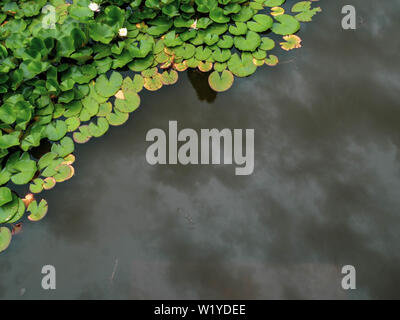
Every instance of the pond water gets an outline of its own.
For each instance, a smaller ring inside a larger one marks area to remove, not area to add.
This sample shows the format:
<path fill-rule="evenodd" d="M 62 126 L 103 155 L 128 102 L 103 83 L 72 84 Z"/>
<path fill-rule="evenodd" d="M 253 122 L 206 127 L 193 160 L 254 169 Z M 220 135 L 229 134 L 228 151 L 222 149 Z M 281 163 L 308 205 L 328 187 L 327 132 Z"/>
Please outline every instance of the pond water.
<path fill-rule="evenodd" d="M 178 83 L 154 93 L 141 93 L 142 104 L 125 125 L 112 128 L 105 136 L 77 147 L 76 177 L 45 193 L 50 207 L 47 217 L 39 223 L 24 223 L 23 233 L 15 236 L 9 249 L 0 255 L 0 298 L 40 299 L 65 298 L 128 298 L 132 299 L 217 298 L 269 299 L 280 298 L 400 298 L 400 173 L 399 169 L 400 119 L 399 91 L 400 83 L 399 37 L 400 3 L 395 1 L 354 0 L 358 15 L 358 30 L 345 32 L 341 27 L 341 9 L 348 1 L 319 1 L 324 11 L 301 29 L 303 48 L 280 55 L 281 63 L 276 67 L 262 67 L 250 78 L 236 80 L 231 91 L 216 95 L 208 91 L 203 78 L 195 73 L 181 75 Z M 255 170 L 251 176 L 235 176 L 233 165 L 195 166 L 172 165 L 151 167 L 146 161 L 146 132 L 153 128 L 168 129 L 168 120 L 177 120 L 179 128 L 226 128 L 255 129 Z M 42 265 L 55 265 L 57 273 L 57 290 L 45 291 L 41 288 Z M 357 272 L 357 289 L 345 291 L 341 287 L 343 265 L 353 265 Z"/>

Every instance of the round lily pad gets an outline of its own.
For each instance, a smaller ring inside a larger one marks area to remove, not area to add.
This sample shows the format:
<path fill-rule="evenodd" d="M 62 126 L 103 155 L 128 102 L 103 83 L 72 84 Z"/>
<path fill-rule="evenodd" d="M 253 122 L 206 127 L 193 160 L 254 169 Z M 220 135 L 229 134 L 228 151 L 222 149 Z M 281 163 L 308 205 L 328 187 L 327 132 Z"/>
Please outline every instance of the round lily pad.
<path fill-rule="evenodd" d="M 74 163 L 76 159 L 74 155 L 72 154 L 67 155 L 65 158 L 64 156 L 64 161 L 61 163 L 66 164 L 72 164 Z"/>
<path fill-rule="evenodd" d="M 221 92 L 228 90 L 232 85 L 234 81 L 234 77 L 232 73 L 228 70 L 224 70 L 221 74 L 219 72 L 215 71 L 210 74 L 208 80 L 210 86 L 214 91 Z"/>
<path fill-rule="evenodd" d="M 56 184 L 56 181 L 54 177 L 48 177 L 44 179 L 43 187 L 45 190 L 49 190 L 53 188 Z"/>
<path fill-rule="evenodd" d="M 235 53 L 232 56 L 228 62 L 228 67 L 231 72 L 236 76 L 240 77 L 244 77 L 248 76 L 252 74 L 256 71 L 257 67 L 254 64 L 252 55 L 249 53 L 242 53 L 242 57 L 239 57 L 239 55 Z"/>
<path fill-rule="evenodd" d="M 37 178 L 33 180 L 33 181 L 29 186 L 29 188 L 30 192 L 35 193 L 40 193 L 43 189 L 43 180 L 39 178 Z"/>
<path fill-rule="evenodd" d="M 97 123 L 93 122 L 90 123 L 88 128 L 90 135 L 97 138 L 105 134 L 108 130 L 109 128 L 109 124 L 107 120 L 103 117 L 99 117 L 98 119 L 97 117 Z"/>
<path fill-rule="evenodd" d="M 178 74 L 175 70 L 172 70 L 168 71 L 164 71 L 161 75 L 161 80 L 164 85 L 170 85 L 175 84 L 178 80 Z"/>
<path fill-rule="evenodd" d="M 213 66 L 213 63 L 212 63 L 208 61 L 202 62 L 204 61 L 200 61 L 198 65 L 198 69 L 202 72 L 207 72 L 211 70 Z"/>
<path fill-rule="evenodd" d="M 17 212 L 12 219 L 7 222 L 10 223 L 14 223 L 20 220 L 23 216 L 25 212 L 26 207 L 22 199 L 18 199 L 18 208 Z"/>
<path fill-rule="evenodd" d="M 3 223 L 5 223 L 12 219 L 17 212 L 18 210 L 19 198 L 14 194 L 12 194 L 12 200 L 6 204 L 0 207 L 0 224 Z"/>
<path fill-rule="evenodd" d="M 276 66 L 279 62 L 279 60 L 277 56 L 273 55 L 269 55 L 265 60 L 265 64 L 269 66 Z"/>
<path fill-rule="evenodd" d="M 42 220 L 46 215 L 48 211 L 48 205 L 46 200 L 42 199 L 38 205 L 36 200 L 32 201 L 29 205 L 27 209 L 27 211 L 32 213 L 28 216 L 29 220 L 34 222 Z"/>
<path fill-rule="evenodd" d="M 57 171 L 53 178 L 54 178 L 56 182 L 62 182 L 68 180 L 73 176 L 75 172 L 74 168 L 70 165 L 66 164 L 60 164 L 60 165 L 56 167 L 56 171 Z"/>
<path fill-rule="evenodd" d="M 8 247 L 10 243 L 12 238 L 12 234 L 9 228 L 5 227 L 0 227 L 0 252 L 5 251 Z"/>
<path fill-rule="evenodd" d="M 106 118 L 110 125 L 114 126 L 118 126 L 123 124 L 127 121 L 129 117 L 129 113 L 122 112 L 118 110 L 113 110 L 115 111 L 111 113 L 106 116 Z"/>
<path fill-rule="evenodd" d="M 287 35 L 289 36 L 285 36 L 282 38 L 286 41 L 285 42 L 281 42 L 280 44 L 282 48 L 283 49 L 287 51 L 302 47 L 301 46 L 301 41 L 302 41 L 300 37 L 296 35 Z"/>
<path fill-rule="evenodd" d="M 281 35 L 290 35 L 296 33 L 300 28 L 300 23 L 293 16 L 285 14 L 281 15 L 275 16 L 276 23 L 274 23 L 272 27 L 272 31 L 276 34 Z"/>
<path fill-rule="evenodd" d="M 90 134 L 88 127 L 88 125 L 82 125 L 79 127 L 79 131 L 74 132 L 73 135 L 73 140 L 77 143 L 83 144 L 84 143 L 88 142 L 92 136 Z"/>
<path fill-rule="evenodd" d="M 152 77 L 144 78 L 144 86 L 147 90 L 151 91 L 155 91 L 160 89 L 163 85 L 162 78 L 160 74 L 156 74 L 156 75 Z"/>

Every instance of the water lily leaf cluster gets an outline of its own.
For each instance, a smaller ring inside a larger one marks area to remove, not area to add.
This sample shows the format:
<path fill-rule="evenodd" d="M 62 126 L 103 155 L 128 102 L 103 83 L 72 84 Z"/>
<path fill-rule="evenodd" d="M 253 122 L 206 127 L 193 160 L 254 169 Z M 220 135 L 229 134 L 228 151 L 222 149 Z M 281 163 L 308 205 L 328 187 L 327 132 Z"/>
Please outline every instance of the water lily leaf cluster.
<path fill-rule="evenodd" d="M 315 6 L 315 1 L 257 0 L 142 0 L 0 0 L 0 252 L 7 247 L 11 238 L 7 225 L 20 221 L 27 211 L 29 220 L 38 221 L 46 215 L 48 206 L 45 200 L 36 200 L 42 193 L 71 178 L 75 172 L 73 165 L 75 146 L 102 136 L 112 127 L 124 124 L 140 105 L 139 93 L 143 90 L 155 91 L 178 82 L 178 74 L 191 67 L 209 73 L 209 86 L 219 93 L 228 90 L 233 84 L 235 77 L 248 77 L 262 65 L 275 66 L 279 60 L 273 49 L 289 50 L 300 47 L 301 40 L 297 34 L 301 22 L 309 22 L 321 9 Z M 26 187 L 27 196 L 17 195 L 16 186 Z"/>

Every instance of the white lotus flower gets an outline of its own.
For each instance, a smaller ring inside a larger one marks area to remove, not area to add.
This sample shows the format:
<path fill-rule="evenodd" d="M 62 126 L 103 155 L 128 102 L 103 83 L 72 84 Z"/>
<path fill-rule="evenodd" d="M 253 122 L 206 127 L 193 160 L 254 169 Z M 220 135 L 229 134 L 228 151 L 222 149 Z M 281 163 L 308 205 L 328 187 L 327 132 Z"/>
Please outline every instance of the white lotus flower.
<path fill-rule="evenodd" d="M 89 7 L 89 9 L 95 12 L 99 12 L 100 10 L 100 6 L 96 3 L 91 2 L 88 7 Z"/>
<path fill-rule="evenodd" d="M 128 33 L 128 32 L 127 28 L 123 28 L 119 29 L 119 36 L 122 37 L 126 37 Z"/>

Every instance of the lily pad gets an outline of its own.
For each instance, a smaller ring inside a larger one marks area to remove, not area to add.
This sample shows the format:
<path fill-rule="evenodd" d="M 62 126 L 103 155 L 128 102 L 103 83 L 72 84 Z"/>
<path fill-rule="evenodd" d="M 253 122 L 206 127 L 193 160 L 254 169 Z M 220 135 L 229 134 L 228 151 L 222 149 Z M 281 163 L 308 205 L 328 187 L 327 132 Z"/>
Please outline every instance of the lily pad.
<path fill-rule="evenodd" d="M 71 165 L 63 164 L 62 163 L 56 167 L 56 174 L 52 177 L 54 178 L 56 182 L 62 182 L 68 180 L 73 176 L 75 172 L 74 168 Z"/>
<path fill-rule="evenodd" d="M 282 35 L 290 35 L 296 33 L 300 28 L 300 23 L 293 16 L 285 14 L 274 17 L 276 18 L 274 19 L 279 22 L 273 24 L 272 29 L 272 30 L 275 34 Z"/>
<path fill-rule="evenodd" d="M 113 72 L 108 80 L 105 75 L 100 75 L 95 84 L 95 89 L 98 95 L 105 97 L 110 97 L 114 95 L 120 89 L 123 80 L 121 74 L 117 72 Z"/>
<path fill-rule="evenodd" d="M 151 91 L 155 91 L 160 89 L 163 85 L 162 79 L 161 75 L 157 73 L 156 75 L 152 77 L 144 78 L 144 86 L 147 90 Z"/>
<path fill-rule="evenodd" d="M 225 70 L 220 74 L 219 72 L 215 71 L 210 74 L 208 80 L 210 86 L 214 91 L 221 92 L 228 90 L 232 85 L 234 80 L 234 76 L 233 75 L 230 71 L 226 70 Z"/>
<path fill-rule="evenodd" d="M 276 66 L 279 62 L 279 60 L 277 56 L 273 55 L 269 55 L 265 60 L 265 64 L 269 66 Z"/>
<path fill-rule="evenodd" d="M 10 223 L 14 223 L 20 220 L 23 216 L 25 212 L 26 207 L 25 204 L 22 199 L 18 199 L 18 208 L 17 212 L 12 219 L 7 222 Z"/>
<path fill-rule="evenodd" d="M 56 181 L 54 177 L 48 177 L 44 179 L 43 187 L 45 190 L 49 190 L 53 188 L 56 184 Z"/>
<path fill-rule="evenodd" d="M 42 220 L 46 215 L 48 211 L 48 205 L 46 200 L 42 199 L 38 205 L 36 200 L 32 201 L 29 205 L 27 209 L 27 211 L 32 213 L 28 216 L 28 220 L 35 222 Z"/>
<path fill-rule="evenodd" d="M 114 110 L 114 111 L 106 116 L 106 118 L 110 125 L 114 126 L 118 126 L 123 124 L 127 121 L 129 117 L 129 113 L 122 112 L 118 110 Z"/>
<path fill-rule="evenodd" d="M 178 74 L 175 70 L 171 70 L 169 71 L 164 71 L 161 75 L 161 79 L 163 84 L 166 85 L 170 85 L 175 84 L 178 80 Z"/>
<path fill-rule="evenodd" d="M 6 187 L 0 187 L 0 206 L 4 206 L 3 205 L 12 201 L 12 194 L 10 189 Z"/>
<path fill-rule="evenodd" d="M 240 77 L 244 77 L 248 76 L 252 74 L 256 71 L 257 67 L 253 64 L 253 58 L 251 54 L 249 53 L 242 53 L 241 57 L 236 53 L 232 55 L 232 56 L 228 62 L 228 67 L 231 72 L 236 76 Z"/>
<path fill-rule="evenodd" d="M 260 33 L 260 32 L 264 32 L 271 28 L 273 24 L 273 19 L 268 15 L 262 14 L 258 14 L 253 16 L 253 21 L 251 21 L 247 22 L 247 27 L 252 31 Z"/>
<path fill-rule="evenodd" d="M 34 193 L 38 193 L 42 192 L 43 188 L 43 179 L 37 178 L 33 180 L 33 181 L 29 186 L 29 188 L 30 192 Z"/>
<path fill-rule="evenodd" d="M 74 132 L 73 135 L 73 140 L 77 143 L 82 144 L 88 142 L 91 138 L 92 137 L 89 132 L 88 125 L 82 125 L 79 127 L 79 131 Z"/>
<path fill-rule="evenodd" d="M 107 120 L 103 117 L 99 117 L 98 119 L 97 117 L 97 123 L 93 122 L 92 121 L 89 125 L 89 133 L 94 137 L 99 137 L 103 135 L 107 132 L 109 128 L 109 124 Z"/>
<path fill-rule="evenodd" d="M 0 224 L 2 223 L 6 223 L 12 219 L 17 212 L 18 211 L 19 199 L 15 194 L 12 194 L 12 200 L 6 204 L 2 206 L 0 206 Z"/>
<path fill-rule="evenodd" d="M 300 37 L 296 35 L 287 35 L 289 36 L 285 36 L 282 38 L 286 41 L 280 43 L 282 49 L 286 50 L 287 51 L 302 47 L 301 46 L 301 41 L 302 41 Z"/>
<path fill-rule="evenodd" d="M 5 251 L 8 247 L 10 243 L 12 238 L 12 234 L 9 228 L 5 227 L 0 227 L 0 252 Z"/>

